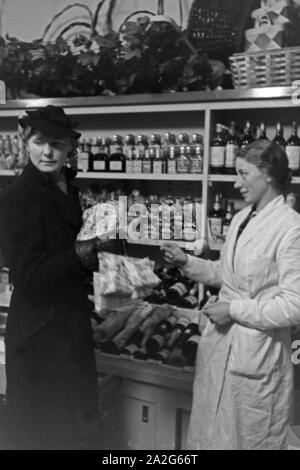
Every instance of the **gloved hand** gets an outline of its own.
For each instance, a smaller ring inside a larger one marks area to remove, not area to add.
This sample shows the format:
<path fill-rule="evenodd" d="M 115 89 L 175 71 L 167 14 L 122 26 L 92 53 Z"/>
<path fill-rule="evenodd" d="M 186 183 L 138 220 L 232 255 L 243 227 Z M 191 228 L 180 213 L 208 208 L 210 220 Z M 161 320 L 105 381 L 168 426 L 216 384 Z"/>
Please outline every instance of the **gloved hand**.
<path fill-rule="evenodd" d="M 125 240 L 115 239 L 106 238 L 104 239 L 98 238 L 96 242 L 97 247 L 97 251 L 103 251 L 116 254 L 124 254 Z"/>
<path fill-rule="evenodd" d="M 79 241 L 75 241 L 75 249 L 78 256 L 80 260 L 82 265 L 86 268 L 90 270 L 98 270 L 98 263 L 97 250 L 98 252 L 97 243 L 97 238 L 87 240 Z"/>

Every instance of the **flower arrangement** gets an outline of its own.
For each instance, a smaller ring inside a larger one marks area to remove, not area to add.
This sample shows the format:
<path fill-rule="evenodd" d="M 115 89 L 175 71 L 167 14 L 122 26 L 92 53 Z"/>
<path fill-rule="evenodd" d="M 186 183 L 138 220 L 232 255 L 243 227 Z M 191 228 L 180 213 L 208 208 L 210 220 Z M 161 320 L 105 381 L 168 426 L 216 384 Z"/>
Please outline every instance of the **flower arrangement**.
<path fill-rule="evenodd" d="M 70 41 L 66 41 L 61 34 L 54 42 L 45 42 L 43 38 L 29 42 L 24 42 L 12 37 L 0 38 L 0 79 L 5 82 L 9 94 L 8 99 L 22 98 L 31 96 L 52 97 L 66 97 L 107 95 L 204 90 L 211 84 L 212 69 L 206 53 L 195 50 L 189 43 L 185 33 L 168 21 L 152 21 L 149 15 L 142 16 L 133 21 L 130 17 L 125 21 L 118 32 L 110 30 L 106 35 L 99 34 L 95 27 L 103 0 L 98 6 L 95 14 L 88 25 L 90 29 L 88 34 L 79 34 Z M 67 29 L 73 28 L 74 24 L 70 24 Z"/>

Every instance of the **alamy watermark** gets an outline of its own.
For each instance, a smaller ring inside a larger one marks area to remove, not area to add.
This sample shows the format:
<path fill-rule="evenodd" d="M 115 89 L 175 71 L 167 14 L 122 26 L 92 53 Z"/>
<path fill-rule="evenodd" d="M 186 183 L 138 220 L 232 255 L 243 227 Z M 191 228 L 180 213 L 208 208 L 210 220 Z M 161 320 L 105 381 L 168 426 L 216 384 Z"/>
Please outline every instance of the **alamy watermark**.
<path fill-rule="evenodd" d="M 203 214 L 203 204 L 195 202 L 169 205 L 164 203 L 147 205 L 140 203 L 134 203 L 128 206 L 128 200 L 127 196 L 119 196 L 118 201 L 96 204 L 94 215 L 96 223 L 96 234 L 99 238 L 122 239 L 127 239 L 136 240 L 141 238 L 145 239 L 158 240 L 162 238 L 165 240 L 188 240 L 193 241 L 200 238 Z"/>

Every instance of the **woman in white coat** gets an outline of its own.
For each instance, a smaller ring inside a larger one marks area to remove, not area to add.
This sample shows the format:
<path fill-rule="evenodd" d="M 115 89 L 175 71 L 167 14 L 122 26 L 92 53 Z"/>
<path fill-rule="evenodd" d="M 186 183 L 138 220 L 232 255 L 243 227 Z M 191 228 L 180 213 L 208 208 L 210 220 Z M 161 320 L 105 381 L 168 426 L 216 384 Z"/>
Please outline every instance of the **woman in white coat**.
<path fill-rule="evenodd" d="M 188 439 L 188 448 L 195 449 L 275 450 L 286 448 L 293 383 L 292 353 L 289 327 L 300 324 L 300 215 L 286 205 L 282 192 L 291 181 L 286 154 L 278 145 L 262 139 L 249 145 L 238 154 L 236 165 L 237 177 L 235 188 L 239 189 L 248 206 L 237 214 L 232 222 L 220 261 L 209 261 L 186 255 L 178 246 L 164 244 L 165 260 L 182 268 L 183 273 L 192 279 L 208 285 L 220 287 L 218 300 L 203 308 L 209 320 L 202 335 L 197 356 L 192 409 Z"/>

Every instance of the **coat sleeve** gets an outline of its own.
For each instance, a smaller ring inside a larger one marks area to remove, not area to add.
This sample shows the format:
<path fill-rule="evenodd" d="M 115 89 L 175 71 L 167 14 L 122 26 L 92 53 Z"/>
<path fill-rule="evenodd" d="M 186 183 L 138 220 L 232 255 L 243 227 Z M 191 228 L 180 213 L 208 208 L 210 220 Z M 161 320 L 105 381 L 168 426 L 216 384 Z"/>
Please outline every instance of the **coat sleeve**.
<path fill-rule="evenodd" d="M 22 206 L 15 204 L 11 201 L 0 201 L 0 245 L 5 259 L 11 271 L 14 288 L 35 302 L 40 302 L 45 303 L 50 302 L 62 293 L 67 286 L 80 275 L 81 269 L 80 262 L 75 251 L 75 247 L 71 247 L 54 254 L 50 254 L 47 245 L 42 214 L 32 213 L 28 210 L 24 209 L 22 214 Z"/>
<path fill-rule="evenodd" d="M 181 270 L 183 274 L 196 282 L 200 282 L 209 286 L 220 288 L 221 286 L 221 264 L 220 260 L 216 261 L 205 260 L 189 255 L 188 256 L 188 260 L 185 266 Z"/>
<path fill-rule="evenodd" d="M 278 294 L 274 294 L 274 297 L 264 300 L 249 299 L 243 300 L 233 300 L 230 304 L 230 315 L 239 323 L 250 328 L 264 330 L 289 327 L 300 324 L 300 225 L 291 229 L 281 242 L 277 254 L 277 265 L 279 281 L 278 284 Z"/>

